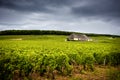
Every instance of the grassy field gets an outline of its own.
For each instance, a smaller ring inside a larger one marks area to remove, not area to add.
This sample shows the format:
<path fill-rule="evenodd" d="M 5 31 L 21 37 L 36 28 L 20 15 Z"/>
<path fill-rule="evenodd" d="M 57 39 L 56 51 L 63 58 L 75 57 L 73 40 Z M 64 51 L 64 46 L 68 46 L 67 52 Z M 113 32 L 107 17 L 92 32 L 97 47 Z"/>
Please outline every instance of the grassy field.
<path fill-rule="evenodd" d="M 0 80 L 21 80 L 19 79 L 26 80 L 54 80 L 52 79 L 59 80 L 102 80 L 100 79 L 107 80 L 119 80 L 120 78 L 120 66 L 119 68 L 120 62 L 120 38 L 114 38 L 101 36 L 97 37 L 90 37 L 94 40 L 90 42 L 82 41 L 65 41 L 65 40 L 67 36 L 57 35 L 7 35 L 5 36 L 0 36 Z"/>

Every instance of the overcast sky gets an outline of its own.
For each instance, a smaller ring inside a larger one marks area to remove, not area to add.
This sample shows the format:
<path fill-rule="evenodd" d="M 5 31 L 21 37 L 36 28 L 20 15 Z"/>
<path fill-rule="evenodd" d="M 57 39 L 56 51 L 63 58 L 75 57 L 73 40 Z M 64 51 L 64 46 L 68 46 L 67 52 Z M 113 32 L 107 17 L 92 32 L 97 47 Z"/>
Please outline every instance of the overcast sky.
<path fill-rule="evenodd" d="M 89 33 L 111 34 L 115 34 L 120 35 L 120 0 L 0 0 L 0 30 L 11 30 L 15 29 L 33 30 L 31 29 L 38 30 L 56 30 L 69 31 L 73 31 Z"/>

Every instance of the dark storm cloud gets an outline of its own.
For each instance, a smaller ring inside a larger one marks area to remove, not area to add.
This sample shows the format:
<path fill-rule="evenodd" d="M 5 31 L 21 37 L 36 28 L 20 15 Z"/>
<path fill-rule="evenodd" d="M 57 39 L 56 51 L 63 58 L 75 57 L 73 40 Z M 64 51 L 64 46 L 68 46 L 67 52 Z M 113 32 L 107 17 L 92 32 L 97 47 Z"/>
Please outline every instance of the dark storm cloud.
<path fill-rule="evenodd" d="M 51 29 L 65 30 L 71 30 L 83 32 L 102 33 L 110 33 L 120 34 L 120 22 L 120 0 L 0 0 L 0 30 L 13 29 Z M 104 27 L 104 32 L 103 30 Z"/>
<path fill-rule="evenodd" d="M 56 7 L 60 7 L 63 8 L 63 12 L 64 10 L 63 6 L 66 6 L 70 8 L 71 10 L 72 15 L 83 17 L 96 17 L 100 18 L 100 17 L 109 21 L 110 20 L 116 18 L 114 19 L 119 20 L 120 18 L 120 0 L 0 0 L 0 7 L 5 8 L 12 9 L 14 10 L 27 12 L 28 11 L 35 12 L 33 11 L 47 12 L 51 12 L 50 8 L 48 8 L 52 6 L 52 8 Z M 83 5 L 80 4 L 84 3 L 83 4 Z"/>
<path fill-rule="evenodd" d="M 12 9 L 16 10 L 20 11 L 18 10 L 23 11 L 49 11 L 49 9 L 46 9 L 50 6 L 59 7 L 59 6 L 63 6 L 71 4 L 71 0 L 0 0 L 0 7 Z"/>
<path fill-rule="evenodd" d="M 72 9 L 71 13 L 72 11 L 73 15 L 86 16 L 84 17 L 89 16 L 87 17 L 91 16 L 89 17 L 96 16 L 106 16 L 112 18 L 112 17 L 119 18 L 120 16 L 120 0 L 0 0 L 0 7 L 12 9 L 20 11 L 45 11 L 49 12 L 49 8 L 47 8 L 51 6 L 54 7 L 58 7 L 67 6 L 71 8 Z M 73 5 L 72 7 L 73 4 L 76 5 L 75 3 L 77 3 L 78 6 L 74 7 Z M 81 6 L 79 6 L 82 3 L 87 3 Z"/>
<path fill-rule="evenodd" d="M 120 0 L 84 0 L 85 3 L 87 3 L 81 6 L 73 7 L 72 10 L 73 14 L 76 14 L 77 16 L 86 17 L 94 17 L 103 18 L 104 19 L 105 17 L 106 20 L 113 19 L 119 20 L 120 18 Z"/>

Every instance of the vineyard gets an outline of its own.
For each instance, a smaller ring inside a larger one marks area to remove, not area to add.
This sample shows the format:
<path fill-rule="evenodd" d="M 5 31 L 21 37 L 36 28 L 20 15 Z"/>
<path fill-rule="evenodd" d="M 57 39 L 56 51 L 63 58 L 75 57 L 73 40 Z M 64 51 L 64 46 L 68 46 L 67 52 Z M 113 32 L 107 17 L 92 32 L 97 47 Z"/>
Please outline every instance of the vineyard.
<path fill-rule="evenodd" d="M 116 38 L 104 37 L 103 36 L 99 37 L 92 37 L 93 41 L 91 42 L 81 41 L 83 42 L 77 41 L 65 41 L 66 37 L 67 36 L 47 35 L 42 36 L 38 35 L 23 35 L 15 36 L 13 35 L 9 36 L 5 35 L 7 36 L 0 36 L 0 80 L 40 80 L 44 79 L 45 78 L 49 80 L 51 80 L 56 79 L 56 75 L 65 76 L 72 76 L 72 74 L 76 72 L 80 74 L 84 73 L 84 71 L 94 72 L 96 69 L 96 65 L 107 66 L 111 66 L 115 67 L 120 65 L 120 38 Z M 43 78 L 39 79 L 38 79 L 34 77 L 33 78 L 33 74 L 34 76 L 36 75 Z M 116 79 L 120 78 L 120 70 L 117 74 L 118 78 Z M 73 79 L 76 80 L 85 80 L 83 79 Z"/>

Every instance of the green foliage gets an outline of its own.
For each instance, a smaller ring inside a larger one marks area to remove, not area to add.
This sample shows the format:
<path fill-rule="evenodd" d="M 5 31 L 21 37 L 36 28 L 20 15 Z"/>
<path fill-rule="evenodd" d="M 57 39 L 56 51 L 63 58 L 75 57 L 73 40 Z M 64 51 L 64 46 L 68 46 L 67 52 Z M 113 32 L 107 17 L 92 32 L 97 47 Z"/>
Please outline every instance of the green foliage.
<path fill-rule="evenodd" d="M 68 55 L 70 59 L 69 62 L 71 65 L 78 65 L 82 63 L 82 54 L 80 57 L 80 54 L 76 53 L 69 53 Z"/>
<path fill-rule="evenodd" d="M 80 33 L 78 32 L 71 32 L 63 31 L 49 30 L 7 30 L 3 31 L 0 31 L 0 35 L 69 35 L 73 33 Z M 97 34 L 87 33 L 83 33 L 89 36 L 98 37 L 98 36 L 111 37 L 113 38 L 120 37 L 120 35 L 116 35 L 104 34 Z M 81 34 L 82 34 L 82 33 L 81 32 Z"/>
<path fill-rule="evenodd" d="M 19 75 L 18 77 L 24 77 L 27 79 L 29 79 L 29 75 L 33 73 L 34 72 L 41 73 L 39 74 L 43 75 L 47 73 L 52 73 L 54 77 L 54 71 L 57 70 L 57 72 L 63 75 L 70 75 L 73 69 L 73 66 L 80 65 L 82 65 L 84 70 L 88 70 L 93 71 L 94 69 L 94 64 L 98 64 L 103 65 L 103 64 L 108 65 L 113 65 L 115 66 L 120 65 L 120 53 L 119 41 L 120 39 L 118 38 L 111 40 L 110 40 L 105 37 L 105 39 L 102 39 L 107 41 L 110 43 L 103 43 L 101 39 L 99 41 L 99 36 L 96 42 L 75 42 L 69 41 L 71 42 L 66 42 L 63 40 L 67 37 L 65 36 L 54 36 L 56 35 L 51 36 L 47 35 L 41 36 L 34 36 L 30 35 L 26 36 L 20 35 L 22 36 L 0 36 L 0 79 L 3 80 L 8 80 L 12 79 L 15 75 L 15 72 L 18 71 Z M 15 38 L 21 38 L 24 39 L 19 41 L 17 40 L 10 40 Z"/>
<path fill-rule="evenodd" d="M 5 31 L 0 31 L 0 35 L 70 35 L 72 32 L 59 31 L 49 30 L 7 30 Z"/>
<path fill-rule="evenodd" d="M 110 53 L 110 54 L 106 56 L 106 60 L 108 64 L 112 65 L 116 66 L 114 65 L 119 65 L 120 63 L 120 53 L 118 52 L 114 52 Z"/>

